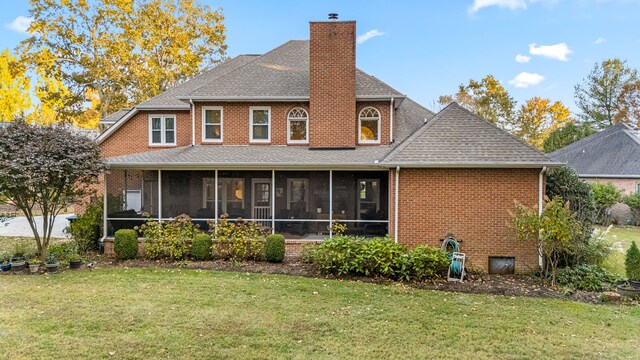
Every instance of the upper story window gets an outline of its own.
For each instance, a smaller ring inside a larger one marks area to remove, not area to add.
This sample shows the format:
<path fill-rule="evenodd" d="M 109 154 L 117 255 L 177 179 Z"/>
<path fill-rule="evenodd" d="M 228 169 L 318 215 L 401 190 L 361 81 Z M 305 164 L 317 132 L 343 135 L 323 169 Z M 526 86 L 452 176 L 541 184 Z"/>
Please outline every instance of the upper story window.
<path fill-rule="evenodd" d="M 270 128 L 271 120 L 270 122 L 271 108 L 269 107 L 250 107 L 250 142 L 270 142 Z"/>
<path fill-rule="evenodd" d="M 360 143 L 380 143 L 380 129 L 381 123 L 380 114 L 378 110 L 372 107 L 367 107 L 362 109 L 359 115 L 359 135 Z"/>
<path fill-rule="evenodd" d="M 202 112 L 202 142 L 222 142 L 223 138 L 223 107 L 203 107 Z"/>
<path fill-rule="evenodd" d="M 308 143 L 308 120 L 309 116 L 306 110 L 302 108 L 295 108 L 290 110 L 287 117 L 288 137 L 288 143 Z"/>
<path fill-rule="evenodd" d="M 176 128 L 175 115 L 151 115 L 149 118 L 149 145 L 176 145 Z"/>

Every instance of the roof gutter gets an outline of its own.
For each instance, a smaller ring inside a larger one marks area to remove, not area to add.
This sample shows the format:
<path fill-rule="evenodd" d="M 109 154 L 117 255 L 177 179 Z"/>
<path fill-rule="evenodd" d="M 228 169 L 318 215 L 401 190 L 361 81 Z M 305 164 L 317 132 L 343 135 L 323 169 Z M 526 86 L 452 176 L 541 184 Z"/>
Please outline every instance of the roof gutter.
<path fill-rule="evenodd" d="M 626 175 L 606 174 L 580 174 L 579 172 L 578 176 L 582 178 L 612 178 L 633 179 L 640 179 L 640 174 L 638 175 Z"/>
<path fill-rule="evenodd" d="M 383 163 L 379 166 L 391 169 L 400 166 L 407 168 L 526 168 L 535 169 L 543 167 L 559 167 L 563 164 L 550 162 L 532 163 L 506 162 L 496 163 L 443 163 L 435 163 L 419 164 L 407 162 L 391 162 L 389 163 Z"/>
<path fill-rule="evenodd" d="M 185 101 L 211 101 L 234 102 L 243 102 L 252 101 L 256 102 L 267 101 L 285 101 L 290 102 L 309 101 L 310 97 L 308 96 L 208 96 L 178 96 L 177 99 Z M 356 96 L 356 100 L 365 101 L 387 101 L 394 98 L 397 106 L 406 96 L 404 95 L 390 94 L 388 95 L 362 95 Z"/>

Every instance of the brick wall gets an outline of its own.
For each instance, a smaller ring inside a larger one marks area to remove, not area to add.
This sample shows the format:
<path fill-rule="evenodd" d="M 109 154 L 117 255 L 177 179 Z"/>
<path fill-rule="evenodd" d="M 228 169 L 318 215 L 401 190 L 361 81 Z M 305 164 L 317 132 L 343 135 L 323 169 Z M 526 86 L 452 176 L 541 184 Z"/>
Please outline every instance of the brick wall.
<path fill-rule="evenodd" d="M 624 194 L 631 194 L 636 192 L 637 188 L 637 184 L 640 183 L 640 178 L 631 179 L 617 178 L 582 178 L 586 181 L 592 183 L 598 183 L 603 184 L 612 183 L 616 187 L 624 192 Z"/>
<path fill-rule="evenodd" d="M 149 146 L 149 115 L 176 115 L 176 146 L 185 146 L 190 145 L 192 140 L 191 133 L 191 116 L 189 111 L 140 111 L 119 128 L 100 145 L 101 152 L 103 157 L 111 157 L 170 148 L 174 146 Z"/>
<path fill-rule="evenodd" d="M 539 169 L 401 169 L 399 184 L 399 241 L 410 246 L 425 244 L 441 246 L 440 240 L 450 233 L 462 240 L 461 249 L 467 256 L 467 266 L 488 271 L 488 256 L 515 256 L 517 272 L 525 272 L 537 268 L 538 260 L 535 244 L 516 240 L 510 228 L 510 211 L 514 210 L 514 199 L 530 207 L 538 205 L 538 183 Z M 394 186 L 395 174 L 390 171 L 390 209 L 394 204 Z M 390 224 L 390 230 L 393 235 L 394 223 Z M 393 209 L 389 220 L 393 223 Z"/>
<path fill-rule="evenodd" d="M 328 22 L 310 22 L 310 116 L 313 120 L 309 130 L 311 147 L 355 147 L 356 143 L 355 139 L 357 132 L 352 119 L 356 107 L 355 94 L 356 62 L 355 37 L 356 26 L 355 21 L 332 21 Z"/>

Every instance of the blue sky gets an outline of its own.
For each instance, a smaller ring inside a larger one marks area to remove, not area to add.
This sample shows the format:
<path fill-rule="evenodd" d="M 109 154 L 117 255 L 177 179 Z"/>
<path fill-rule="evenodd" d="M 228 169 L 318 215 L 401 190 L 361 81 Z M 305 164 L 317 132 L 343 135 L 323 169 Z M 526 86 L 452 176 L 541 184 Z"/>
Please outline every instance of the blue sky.
<path fill-rule="evenodd" d="M 357 46 L 357 63 L 360 68 L 377 77 L 431 109 L 439 95 L 453 93 L 459 84 L 491 74 L 501 81 L 514 98 L 520 103 L 533 96 L 540 96 L 562 101 L 574 111 L 573 87 L 585 77 L 596 62 L 612 57 L 627 59 L 629 66 L 640 68 L 640 31 L 636 30 L 640 10 L 640 0 L 461 0 L 447 1 L 357 0 L 287 1 L 199 0 L 209 5 L 223 8 L 227 30 L 228 56 L 246 53 L 263 53 L 290 39 L 307 39 L 309 20 L 325 20 L 327 13 L 337 12 L 342 20 L 356 20 L 358 35 L 373 34 Z M 14 47 L 27 36 L 20 32 L 20 16 L 28 17 L 28 0 L 2 0 L 4 10 L 0 15 L 0 49 Z"/>

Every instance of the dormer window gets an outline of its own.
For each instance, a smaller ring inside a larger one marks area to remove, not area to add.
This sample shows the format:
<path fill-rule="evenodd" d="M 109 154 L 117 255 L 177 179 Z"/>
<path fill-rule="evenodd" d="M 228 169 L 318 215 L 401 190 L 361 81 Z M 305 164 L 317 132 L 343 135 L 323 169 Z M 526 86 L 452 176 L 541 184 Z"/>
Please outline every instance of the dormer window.
<path fill-rule="evenodd" d="M 250 107 L 250 142 L 257 142 L 255 143 L 263 142 L 270 143 L 270 113 L 271 115 L 270 107 Z"/>
<path fill-rule="evenodd" d="M 149 144 L 153 146 L 176 146 L 176 136 L 175 115 L 151 115 L 149 118 Z"/>
<path fill-rule="evenodd" d="M 359 142 L 364 144 L 371 143 L 380 143 L 380 114 L 378 110 L 372 107 L 367 107 L 362 109 L 359 115 Z"/>
<path fill-rule="evenodd" d="M 309 116 L 306 110 L 302 108 L 295 108 L 289 111 L 287 118 L 288 138 L 287 137 L 288 143 L 293 143 L 308 144 L 308 120 Z"/>

